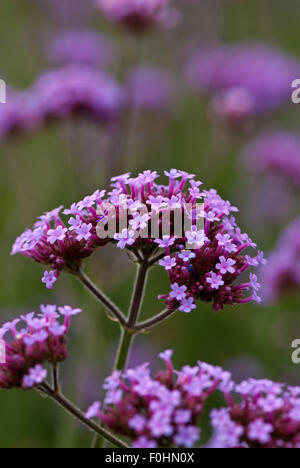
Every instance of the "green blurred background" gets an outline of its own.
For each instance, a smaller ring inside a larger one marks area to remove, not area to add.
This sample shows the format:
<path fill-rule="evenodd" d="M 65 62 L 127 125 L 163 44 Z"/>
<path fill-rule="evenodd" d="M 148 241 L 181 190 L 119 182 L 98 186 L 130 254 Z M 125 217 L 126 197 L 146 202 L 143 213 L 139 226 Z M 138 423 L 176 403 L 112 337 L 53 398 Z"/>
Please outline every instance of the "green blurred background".
<path fill-rule="evenodd" d="M 66 206 L 99 188 L 106 188 L 114 167 L 104 151 L 101 140 L 103 132 L 92 123 L 67 121 L 26 137 L 11 140 L 1 146 L 0 195 L 1 218 L 0 235 L 0 308 L 1 322 L 37 308 L 40 303 L 68 304 L 81 307 L 85 312 L 74 321 L 70 346 L 70 358 L 62 367 L 62 378 L 66 394 L 74 399 L 83 408 L 100 395 L 101 382 L 109 372 L 118 339 L 118 327 L 107 320 L 104 311 L 74 279 L 64 274 L 51 292 L 41 284 L 42 268 L 20 256 L 10 257 L 11 246 L 17 236 L 42 213 L 61 204 Z M 252 39 L 269 43 L 300 57 L 299 0 L 242 0 L 230 1 L 208 0 L 196 2 L 182 0 L 177 2 L 184 15 L 180 28 L 144 39 L 142 47 L 116 28 L 110 31 L 119 43 L 120 54 L 129 64 L 139 60 L 162 64 L 171 70 L 177 83 L 176 110 L 170 115 L 139 119 L 131 126 L 132 136 L 129 142 L 119 141 L 118 154 L 125 169 L 135 172 L 150 168 L 160 172 L 173 166 L 195 173 L 207 188 L 213 187 L 240 208 L 239 223 L 266 253 L 272 248 L 283 225 L 270 225 L 263 219 L 249 219 L 249 206 L 257 189 L 257 183 L 248 177 L 238 158 L 244 139 L 228 137 L 211 123 L 204 101 L 190 95 L 185 88 L 182 76 L 187 43 L 196 41 L 203 42 L 217 38 L 233 42 Z M 295 294 L 271 307 L 249 305 L 227 309 L 217 315 L 209 305 L 203 304 L 191 315 L 178 313 L 150 335 L 140 337 L 136 340 L 132 358 L 135 364 L 150 359 L 156 367 L 156 354 L 166 348 L 174 348 L 177 366 L 202 360 L 232 368 L 238 377 L 267 377 L 300 384 L 300 367 L 291 363 L 291 341 L 300 337 L 299 294 Z M 31 84 L 47 65 L 43 48 L 48 38 L 64 27 L 48 11 L 42 0 L 7 0 L 1 3 L 0 28 L 1 59 L 0 74 L 10 86 L 25 87 Z M 91 436 L 51 402 L 44 401 L 35 392 L 0 391 L 0 447 L 88 447 Z M 87 270 L 92 278 L 126 310 L 135 270 L 124 254 L 109 247 L 99 251 L 87 263 Z M 160 311 L 161 305 L 156 298 L 159 293 L 168 291 L 168 280 L 163 270 L 155 269 L 151 275 L 143 312 L 145 317 Z M 297 106 L 290 104 L 286 110 L 269 119 L 268 126 L 298 130 L 300 114 Z M 89 25 L 96 30 L 109 32 L 98 13 L 92 15 Z M 122 78 L 119 64 L 111 71 Z"/>

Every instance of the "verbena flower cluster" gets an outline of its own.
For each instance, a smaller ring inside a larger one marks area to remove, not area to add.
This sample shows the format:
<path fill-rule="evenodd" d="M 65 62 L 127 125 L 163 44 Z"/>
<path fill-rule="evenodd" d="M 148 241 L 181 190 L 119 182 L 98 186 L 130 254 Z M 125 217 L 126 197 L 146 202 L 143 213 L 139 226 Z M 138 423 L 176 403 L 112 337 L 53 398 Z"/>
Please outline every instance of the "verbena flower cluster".
<path fill-rule="evenodd" d="M 159 356 L 166 361 L 167 370 L 160 373 L 153 379 L 148 364 L 122 372 L 116 371 L 105 382 L 104 388 L 107 392 L 103 412 L 99 402 L 95 402 L 87 411 L 86 417 L 91 418 L 98 417 L 112 430 L 131 439 L 133 448 L 142 448 L 171 447 L 193 447 L 200 439 L 199 418 L 202 413 L 205 402 L 217 387 L 223 389 L 231 386 L 230 380 L 231 375 L 220 368 L 201 363 L 194 368 L 187 366 L 178 372 L 174 371 L 171 360 L 172 352 L 169 350 Z"/>
<path fill-rule="evenodd" d="M 70 326 L 71 317 L 81 312 L 81 309 L 72 309 L 70 306 L 58 307 L 54 305 L 49 305 L 40 307 L 40 313 L 36 315 L 34 312 L 30 313 L 3 325 L 0 329 L 0 339 L 5 341 L 5 346 L 6 362 L 0 365 L 0 389 L 20 388 L 27 389 L 37 386 L 43 382 L 47 376 L 47 370 L 42 367 L 43 364 L 50 363 L 54 365 L 67 359 L 67 340 L 66 336 Z M 60 319 L 60 316 L 64 318 L 63 323 Z"/>
<path fill-rule="evenodd" d="M 159 263 L 168 273 L 171 284 L 171 292 L 160 297 L 169 308 L 189 312 L 196 308 L 195 299 L 213 302 L 214 309 L 218 311 L 226 305 L 260 300 L 257 293 L 260 287 L 255 274 L 250 274 L 250 280 L 237 284 L 239 277 L 251 267 L 255 267 L 264 262 L 263 254 L 259 251 L 253 258 L 245 252 L 249 248 L 256 249 L 256 246 L 247 234 L 242 233 L 231 214 L 239 210 L 219 196 L 215 190 L 200 192 L 201 181 L 195 181 L 195 176 L 179 170 L 173 169 L 164 173 L 169 179 L 169 185 L 160 185 L 155 182 L 159 176 L 156 171 L 145 171 L 135 178 L 127 174 L 112 178 L 112 190 L 106 195 L 105 190 L 96 192 L 65 210 L 61 207 L 41 216 L 32 230 L 28 229 L 17 239 L 13 247 L 12 254 L 20 253 L 38 262 L 51 267 L 42 280 L 51 289 L 63 269 L 74 273 L 78 272 L 83 258 L 91 256 L 95 249 L 110 242 L 116 243 L 120 249 L 141 250 L 147 255 L 161 252 Z M 181 231 L 178 236 L 175 226 L 176 213 L 181 214 L 180 225 Z M 112 236 L 108 237 L 110 220 L 113 220 L 115 230 Z M 185 217 L 188 221 L 188 228 L 182 223 Z M 199 221 L 203 222 L 204 229 L 199 229 Z M 164 234 L 166 226 L 169 234 Z M 250 294 L 245 296 L 250 289 Z"/>
<path fill-rule="evenodd" d="M 268 302 L 272 302 L 280 298 L 288 292 L 296 288 L 300 288 L 300 219 L 293 221 L 282 234 L 274 250 L 269 257 L 267 267 L 262 270 L 261 274 L 261 278 L 263 286 L 263 297 Z"/>
<path fill-rule="evenodd" d="M 237 45 L 222 45 L 200 50 L 190 60 L 187 66 L 187 78 L 193 89 L 203 94 L 210 94 L 213 98 L 213 108 L 216 113 L 229 121 L 236 121 L 275 110 L 290 99 L 291 82 L 299 75 L 300 65 L 295 59 L 263 44 L 239 44 Z"/>
<path fill-rule="evenodd" d="M 56 36 L 51 42 L 48 51 L 48 57 L 54 64 L 63 65 L 74 63 L 104 68 L 108 67 L 111 64 L 115 54 L 115 48 L 111 38 L 109 37 L 91 30 L 76 29 L 74 30 L 65 30 Z"/>
<path fill-rule="evenodd" d="M 85 414 L 89 418 L 98 418 L 111 429 L 129 439 L 133 448 L 145 448 L 192 447 L 201 442 L 200 417 L 203 413 L 208 398 L 216 392 L 222 394 L 227 406 L 211 411 L 211 420 L 214 433 L 208 445 L 212 448 L 300 448 L 300 387 L 289 387 L 267 380 L 249 380 L 237 385 L 232 381 L 231 374 L 218 367 L 200 362 L 195 367 L 185 366 L 179 371 L 175 371 L 171 360 L 173 352 L 169 350 L 159 355 L 166 363 L 167 370 L 159 372 L 153 379 L 148 363 L 124 372 L 116 371 L 106 380 L 103 388 L 107 392 L 103 408 L 100 402 L 93 403 Z"/>
<path fill-rule="evenodd" d="M 94 120 L 102 124 L 107 124 L 118 118 L 126 102 L 125 91 L 109 75 L 99 72 L 88 66 L 76 64 L 44 72 L 32 86 L 24 91 L 13 93 L 8 103 L 0 108 L 0 138 L 4 139 L 10 135 L 36 130 L 51 121 L 80 116 Z"/>
<path fill-rule="evenodd" d="M 298 135 L 291 132 L 271 132 L 260 136 L 248 144 L 244 151 L 243 158 L 247 167 L 249 167 L 253 172 L 265 174 L 272 173 L 285 178 L 285 179 L 298 187 L 300 186 L 300 138 Z"/>
<path fill-rule="evenodd" d="M 132 30 L 139 31 L 151 28 L 157 26 L 169 27 L 174 25 L 177 21 L 178 17 L 178 12 L 174 9 L 170 7 L 170 0 L 96 0 L 99 7 L 104 14 L 110 21 L 122 24 Z"/>
<path fill-rule="evenodd" d="M 282 384 L 273 382 L 269 380 L 258 380 L 251 379 L 235 386 L 235 391 L 242 399 L 241 403 L 235 404 L 229 396 L 229 409 L 214 410 L 211 415 L 211 419 L 215 432 L 211 446 L 217 448 L 300 448 L 300 387 L 286 387 Z"/>
<path fill-rule="evenodd" d="M 174 84 L 169 73 L 162 68 L 149 65 L 140 65 L 130 69 L 128 74 L 127 83 L 128 96 L 131 107 L 147 111 L 158 111 L 166 109 L 170 106 L 174 95 Z"/>

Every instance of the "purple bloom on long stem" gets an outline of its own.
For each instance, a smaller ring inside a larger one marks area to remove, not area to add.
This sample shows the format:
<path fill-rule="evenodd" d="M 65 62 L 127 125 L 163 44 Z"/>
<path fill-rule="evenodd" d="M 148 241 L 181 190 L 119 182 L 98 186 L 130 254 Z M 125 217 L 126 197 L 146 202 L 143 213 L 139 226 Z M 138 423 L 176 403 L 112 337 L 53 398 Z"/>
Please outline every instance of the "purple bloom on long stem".
<path fill-rule="evenodd" d="M 174 370 L 171 360 L 172 350 L 167 350 L 159 356 L 166 362 L 167 370 L 160 372 L 153 379 L 147 364 L 122 372 L 116 372 L 107 381 L 104 387 L 108 392 L 108 398 L 106 398 L 106 404 L 101 414 L 97 403 L 91 406 L 87 414 L 91 417 L 97 417 L 112 430 L 130 439 L 133 448 L 150 448 L 154 447 L 167 448 L 176 445 L 180 447 L 193 447 L 200 437 L 200 431 L 197 426 L 205 403 L 210 394 L 218 388 L 230 383 L 230 374 L 225 372 L 220 368 L 201 363 L 193 369 L 187 366 L 178 372 Z M 198 392 L 193 391 L 197 386 Z M 114 401 L 117 393 L 118 399 Z"/>
<path fill-rule="evenodd" d="M 40 307 L 40 314 L 31 313 L 4 325 L 0 329 L 0 338 L 5 341 L 6 355 L 6 362 L 0 365 L 0 388 L 4 389 L 15 388 L 29 389 L 42 383 L 47 376 L 47 371 L 41 365 L 48 363 L 55 365 L 67 359 L 67 340 L 66 336 L 70 326 L 70 316 L 81 312 L 81 309 L 73 309 L 68 306 L 61 308 L 51 305 Z M 17 328 L 21 322 L 25 322 L 25 326 Z M 58 319 L 63 315 L 63 323 Z M 66 310 L 68 314 L 62 312 Z M 6 338 L 9 333 L 10 337 Z"/>

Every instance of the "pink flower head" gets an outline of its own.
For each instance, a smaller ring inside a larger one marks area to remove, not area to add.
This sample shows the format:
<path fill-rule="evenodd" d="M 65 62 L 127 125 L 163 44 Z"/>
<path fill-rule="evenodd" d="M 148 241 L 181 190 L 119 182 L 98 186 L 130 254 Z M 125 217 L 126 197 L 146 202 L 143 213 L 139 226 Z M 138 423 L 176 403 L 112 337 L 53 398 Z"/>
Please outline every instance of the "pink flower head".
<path fill-rule="evenodd" d="M 66 335 L 70 324 L 70 320 L 68 316 L 63 318 L 63 323 L 59 320 L 61 316 L 66 316 L 65 310 L 72 311 L 67 315 L 74 315 L 80 312 L 78 308 L 74 310 L 70 307 L 58 308 L 52 305 L 40 307 L 41 313 L 37 316 L 33 312 L 4 325 L 0 330 L 1 339 L 5 340 L 6 352 L 6 362 L 0 365 L 0 388 L 4 389 L 17 388 L 29 389 L 42 383 L 47 376 L 47 371 L 41 366 L 47 363 L 56 364 L 67 359 L 67 340 Z M 17 325 L 22 321 L 26 325 L 17 330 Z M 7 339 L 8 334 L 11 336 Z"/>
<path fill-rule="evenodd" d="M 122 372 L 114 373 L 106 382 L 104 388 L 108 393 L 105 406 L 100 414 L 98 402 L 90 407 L 87 414 L 91 417 L 97 417 L 112 430 L 130 439 L 133 448 L 166 448 L 175 446 L 192 448 L 200 440 L 199 420 L 209 395 L 230 380 L 230 375 L 220 368 L 201 363 L 195 368 L 186 366 L 179 371 L 175 371 L 171 363 L 172 351 L 168 350 L 159 355 L 165 362 L 168 370 L 159 373 L 153 378 L 147 364 Z"/>

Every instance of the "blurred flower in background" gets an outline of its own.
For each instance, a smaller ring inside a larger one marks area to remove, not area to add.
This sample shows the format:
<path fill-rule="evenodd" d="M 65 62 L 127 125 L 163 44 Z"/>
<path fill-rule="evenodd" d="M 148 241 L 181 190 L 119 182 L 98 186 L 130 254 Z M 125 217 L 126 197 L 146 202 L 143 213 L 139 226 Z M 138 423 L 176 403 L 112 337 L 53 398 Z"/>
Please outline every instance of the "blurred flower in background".
<path fill-rule="evenodd" d="M 7 97 L 7 104 L 0 106 L 0 141 L 4 140 L 8 137 L 11 137 L 20 134 L 35 131 L 41 124 L 41 116 L 36 112 L 35 101 L 30 91 L 10 90 L 9 89 Z"/>
<path fill-rule="evenodd" d="M 155 26 L 171 27 L 177 24 L 179 12 L 170 6 L 172 2 L 169 0 L 97 0 L 97 4 L 109 21 L 122 24 L 134 31 L 143 31 Z"/>
<path fill-rule="evenodd" d="M 272 112 L 286 104 L 291 92 L 291 83 L 300 72 L 300 63 L 294 58 L 264 44 L 240 44 L 229 45 L 222 44 L 201 49 L 192 56 L 188 62 L 186 72 L 188 83 L 198 93 L 211 96 L 213 100 L 212 105 L 213 110 L 226 121 L 233 122 Z"/>
<path fill-rule="evenodd" d="M 77 64 L 43 72 L 32 86 L 23 91 L 14 92 L 8 100 L 8 104 L 0 107 L 0 136 L 3 140 L 7 136 L 14 134 L 36 130 L 51 121 L 65 119 L 79 116 L 93 120 L 101 124 L 107 124 L 117 120 L 125 104 L 125 93 L 120 85 L 110 76 L 86 66 Z"/>
<path fill-rule="evenodd" d="M 253 172 L 259 174 L 276 174 L 278 178 L 281 177 L 291 184 L 300 187 L 300 135 L 290 132 L 277 131 L 277 132 L 272 131 L 259 136 L 248 144 L 244 150 L 243 157 L 245 165 Z"/>
<path fill-rule="evenodd" d="M 129 69 L 127 81 L 127 88 L 129 95 L 129 102 L 132 107 L 136 109 L 152 112 L 163 110 L 165 110 L 170 107 L 174 93 L 174 83 L 171 74 L 165 69 L 149 65 L 140 65 Z"/>
<path fill-rule="evenodd" d="M 274 250 L 268 258 L 268 264 L 261 274 L 261 279 L 263 287 L 263 297 L 268 302 L 273 302 L 295 289 L 299 289 L 300 283 L 300 219 L 297 219 L 290 224 L 282 234 Z"/>
<path fill-rule="evenodd" d="M 65 65 L 75 63 L 103 68 L 107 68 L 114 60 L 116 52 L 115 45 L 111 37 L 91 30 L 65 30 L 56 36 L 55 36 L 48 47 L 47 54 L 51 62 L 57 65 Z"/>

